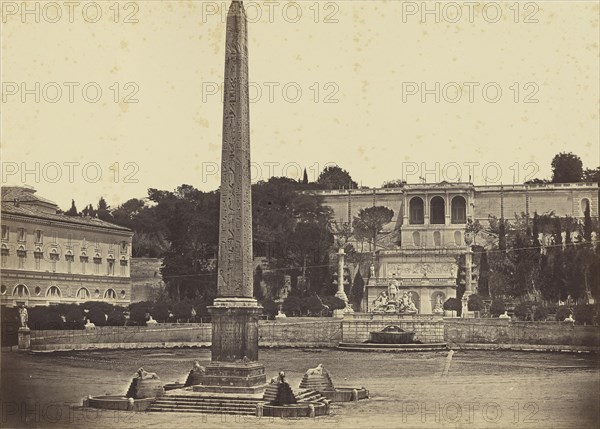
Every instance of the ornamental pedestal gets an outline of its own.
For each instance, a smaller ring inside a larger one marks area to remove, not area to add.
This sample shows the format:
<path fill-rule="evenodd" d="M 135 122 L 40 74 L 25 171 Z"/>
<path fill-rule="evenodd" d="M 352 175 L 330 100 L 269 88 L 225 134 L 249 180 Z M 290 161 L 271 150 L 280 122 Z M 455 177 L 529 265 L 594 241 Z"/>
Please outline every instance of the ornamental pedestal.
<path fill-rule="evenodd" d="M 265 366 L 258 362 L 258 320 L 263 308 L 257 305 L 256 300 L 249 298 L 217 298 L 209 309 L 212 319 L 212 330 L 211 363 L 206 367 L 206 371 L 201 385 L 194 387 L 194 391 L 232 393 L 254 393 L 261 392 L 266 386 Z"/>

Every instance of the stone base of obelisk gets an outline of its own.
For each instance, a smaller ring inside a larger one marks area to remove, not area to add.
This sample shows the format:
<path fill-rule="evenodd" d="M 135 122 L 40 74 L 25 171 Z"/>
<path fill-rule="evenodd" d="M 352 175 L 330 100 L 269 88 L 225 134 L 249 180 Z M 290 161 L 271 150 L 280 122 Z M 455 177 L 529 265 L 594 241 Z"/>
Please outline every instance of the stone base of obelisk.
<path fill-rule="evenodd" d="M 208 308 L 212 318 L 211 364 L 207 365 L 201 385 L 194 386 L 194 392 L 206 392 L 254 394 L 264 391 L 266 383 L 265 367 L 258 360 L 258 320 L 262 310 L 256 300 L 248 298 L 216 298 L 213 306 Z"/>

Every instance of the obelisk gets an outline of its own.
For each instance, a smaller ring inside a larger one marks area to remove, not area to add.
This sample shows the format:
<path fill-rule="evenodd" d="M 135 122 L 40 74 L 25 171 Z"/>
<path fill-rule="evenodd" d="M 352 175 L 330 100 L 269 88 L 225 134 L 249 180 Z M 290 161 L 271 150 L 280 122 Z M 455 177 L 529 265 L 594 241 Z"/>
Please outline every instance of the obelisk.
<path fill-rule="evenodd" d="M 233 0 L 228 11 L 226 29 L 224 96 L 220 198 L 220 213 L 217 296 L 209 310 L 212 317 L 211 363 L 207 367 L 201 390 L 242 393 L 255 393 L 263 389 L 266 381 L 264 367 L 258 361 L 258 318 L 261 313 L 261 308 L 253 297 L 253 265 L 249 122 L 247 23 L 243 2 Z"/>

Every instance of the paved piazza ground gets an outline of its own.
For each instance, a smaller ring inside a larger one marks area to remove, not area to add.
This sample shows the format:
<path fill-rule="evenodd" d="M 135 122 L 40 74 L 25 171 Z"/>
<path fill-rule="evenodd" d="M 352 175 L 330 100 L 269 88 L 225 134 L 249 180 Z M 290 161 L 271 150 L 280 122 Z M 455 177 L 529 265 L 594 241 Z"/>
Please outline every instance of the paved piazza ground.
<path fill-rule="evenodd" d="M 1 377 L 2 399 L 2 427 L 158 428 L 195 428 L 382 428 L 445 427 L 468 428 L 578 428 L 597 427 L 599 415 L 600 389 L 598 356 L 591 355 L 521 352 L 456 351 L 448 376 L 441 377 L 447 353 L 421 353 L 397 354 L 289 349 L 260 351 L 260 359 L 266 366 L 269 379 L 283 368 L 292 387 L 297 387 L 303 373 L 308 368 L 323 362 L 338 386 L 365 386 L 371 391 L 371 399 L 357 403 L 334 405 L 332 415 L 326 418 L 294 420 L 173 413 L 141 413 L 87 410 L 81 408 L 81 399 L 87 395 L 124 394 L 135 371 L 141 366 L 150 371 L 157 372 L 164 382 L 183 381 L 195 358 L 206 364 L 211 357 L 208 349 L 101 351 L 37 354 L 2 353 Z"/>

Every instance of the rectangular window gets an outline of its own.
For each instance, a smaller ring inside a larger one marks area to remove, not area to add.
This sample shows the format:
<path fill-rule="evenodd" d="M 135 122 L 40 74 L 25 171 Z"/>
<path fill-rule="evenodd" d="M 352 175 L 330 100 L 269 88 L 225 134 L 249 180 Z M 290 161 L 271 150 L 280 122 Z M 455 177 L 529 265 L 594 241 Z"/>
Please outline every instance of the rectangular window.
<path fill-rule="evenodd" d="M 70 273 L 72 272 L 72 268 L 71 267 L 72 261 L 69 259 L 66 260 L 67 264 L 67 273 L 71 274 Z"/>
<path fill-rule="evenodd" d="M 127 253 L 128 247 L 128 243 L 125 241 L 121 241 L 121 253 Z"/>
<path fill-rule="evenodd" d="M 56 272 L 56 263 L 57 263 L 56 259 L 52 258 L 51 261 L 52 272 Z"/>
<path fill-rule="evenodd" d="M 100 261 L 96 260 L 94 261 L 95 269 L 95 274 L 99 274 L 100 272 Z"/>
<path fill-rule="evenodd" d="M 126 277 L 126 265 L 121 264 L 120 267 L 120 275 L 124 277 L 125 275 Z"/>
<path fill-rule="evenodd" d="M 81 266 L 82 274 L 86 274 L 86 269 L 87 261 L 85 259 L 81 259 L 81 264 L 82 264 Z"/>
<path fill-rule="evenodd" d="M 107 268 L 107 275 L 111 276 L 114 275 L 114 261 L 108 261 Z"/>
<path fill-rule="evenodd" d="M 57 231 L 53 231 L 52 234 L 52 242 L 53 244 L 57 244 L 58 239 L 58 235 Z"/>
<path fill-rule="evenodd" d="M 36 270 L 40 270 L 41 268 L 41 256 L 43 256 L 39 253 L 35 253 L 34 256 L 35 264 L 35 268 Z"/>
<path fill-rule="evenodd" d="M 43 244 L 43 231 L 41 230 L 35 230 L 35 243 L 38 244 Z"/>
<path fill-rule="evenodd" d="M 25 242 L 26 240 L 26 233 L 25 228 L 18 228 L 17 238 L 19 242 Z"/>
<path fill-rule="evenodd" d="M 68 233 L 67 238 L 67 243 L 68 245 L 72 245 L 72 234 L 70 233 Z"/>
<path fill-rule="evenodd" d="M 18 268 L 20 269 L 24 269 L 25 257 L 21 255 L 18 255 Z"/>
<path fill-rule="evenodd" d="M 9 227 L 4 225 L 2 225 L 2 237 L 1 235 L 2 240 L 8 240 L 9 238 Z"/>
<path fill-rule="evenodd" d="M 6 267 L 7 263 L 7 257 L 9 256 L 3 253 L 2 252 L 1 259 L 1 265 L 2 267 Z"/>

